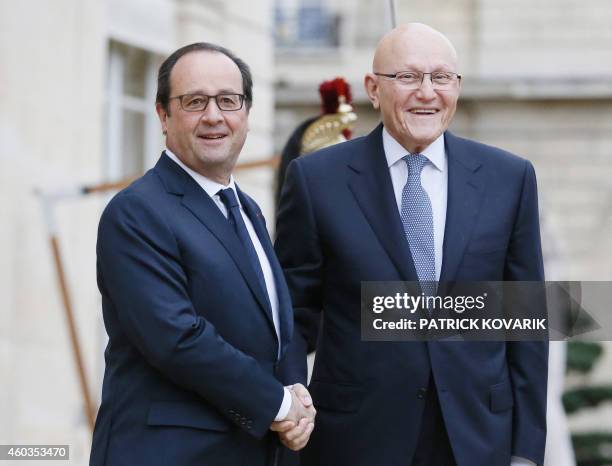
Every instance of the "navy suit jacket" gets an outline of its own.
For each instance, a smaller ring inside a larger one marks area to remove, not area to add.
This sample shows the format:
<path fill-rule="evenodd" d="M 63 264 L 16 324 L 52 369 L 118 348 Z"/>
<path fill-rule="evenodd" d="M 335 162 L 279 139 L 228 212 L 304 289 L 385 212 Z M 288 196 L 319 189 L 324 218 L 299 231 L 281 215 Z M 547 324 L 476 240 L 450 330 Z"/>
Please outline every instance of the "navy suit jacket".
<path fill-rule="evenodd" d="M 268 429 L 279 409 L 283 396 L 282 366 L 293 329 L 293 318 L 288 290 L 269 238 L 261 211 L 253 200 L 238 189 L 240 201 L 251 220 L 271 264 L 278 293 L 282 349 L 280 355 L 269 303 L 237 235 L 214 202 L 192 178 L 163 153 L 155 167 L 111 200 L 100 220 L 97 248 L 98 285 L 102 296 L 103 316 L 109 340 L 105 355 L 106 362 L 101 405 L 95 426 L 90 466 L 171 466 L 267 464 L 275 439 Z"/>
<path fill-rule="evenodd" d="M 302 456 L 302 464 L 322 466 L 410 465 L 418 438 L 429 374 L 434 376 L 447 431 L 458 466 L 509 466 L 511 455 L 523 457 L 542 465 L 546 431 L 547 342 L 479 342 L 471 341 L 395 342 L 363 342 L 360 331 L 360 286 L 362 281 L 418 281 L 401 223 L 382 144 L 382 125 L 368 135 L 298 158 L 288 168 L 278 214 L 276 249 L 296 307 L 296 340 L 307 336 L 312 311 L 323 311 L 310 390 L 318 412 L 315 430 Z M 543 281 L 535 173 L 529 162 L 504 151 L 445 133 L 448 162 L 448 198 L 441 281 Z"/>

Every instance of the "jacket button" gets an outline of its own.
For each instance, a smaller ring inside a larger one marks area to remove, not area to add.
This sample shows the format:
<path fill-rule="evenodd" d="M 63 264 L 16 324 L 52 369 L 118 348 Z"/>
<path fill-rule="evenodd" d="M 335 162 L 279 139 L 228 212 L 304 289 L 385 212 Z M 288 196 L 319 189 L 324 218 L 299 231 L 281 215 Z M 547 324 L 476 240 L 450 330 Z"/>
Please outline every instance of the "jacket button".
<path fill-rule="evenodd" d="M 427 388 L 420 388 L 417 392 L 417 398 L 420 399 L 424 399 L 427 392 Z"/>

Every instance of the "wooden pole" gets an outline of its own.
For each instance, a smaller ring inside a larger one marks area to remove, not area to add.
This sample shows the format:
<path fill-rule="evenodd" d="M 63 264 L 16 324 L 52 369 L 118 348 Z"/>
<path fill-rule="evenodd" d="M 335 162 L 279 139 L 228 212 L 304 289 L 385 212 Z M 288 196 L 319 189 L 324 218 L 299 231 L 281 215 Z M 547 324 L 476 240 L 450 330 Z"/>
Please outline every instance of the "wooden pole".
<path fill-rule="evenodd" d="M 54 233 L 50 233 L 50 243 L 53 254 L 54 262 L 64 309 L 67 321 L 74 358 L 76 364 L 80 384 L 84 407 L 90 429 L 93 432 L 95 421 L 95 409 L 92 402 L 86 375 L 85 368 L 80 345 L 70 297 L 63 266 L 61 259 L 60 248 L 58 240 Z"/>
<path fill-rule="evenodd" d="M 107 191 L 120 190 L 126 187 L 133 182 L 137 178 L 131 177 L 115 182 L 107 182 L 83 187 L 82 190 L 83 194 L 101 193 Z"/>
<path fill-rule="evenodd" d="M 280 156 L 276 155 L 268 159 L 261 160 L 241 163 L 236 165 L 235 170 L 247 170 L 256 168 L 269 167 L 276 168 L 280 161 Z"/>
<path fill-rule="evenodd" d="M 115 182 L 107 182 L 94 185 L 85 186 L 81 189 L 83 194 L 103 193 L 103 192 L 120 190 L 126 187 L 134 181 L 137 177 L 131 177 Z M 280 156 L 276 155 L 268 159 L 245 162 L 236 165 L 234 170 L 239 171 L 268 167 L 275 168 L 278 166 L 280 160 Z"/>

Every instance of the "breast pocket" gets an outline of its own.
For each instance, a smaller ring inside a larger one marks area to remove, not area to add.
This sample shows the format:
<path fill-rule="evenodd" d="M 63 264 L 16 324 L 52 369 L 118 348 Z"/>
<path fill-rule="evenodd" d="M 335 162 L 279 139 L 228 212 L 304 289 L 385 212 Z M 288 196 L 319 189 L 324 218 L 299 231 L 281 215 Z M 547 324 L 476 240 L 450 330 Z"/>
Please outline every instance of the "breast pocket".
<path fill-rule="evenodd" d="M 509 238 L 510 233 L 510 229 L 503 223 L 491 223 L 476 225 L 465 250 L 461 265 L 466 275 L 463 279 L 480 280 L 501 280 L 503 276 L 504 265 L 506 257 Z"/>
<path fill-rule="evenodd" d="M 503 253 L 506 251 L 508 244 L 508 233 L 503 230 L 505 229 L 492 229 L 490 228 L 483 231 L 479 229 L 474 232 L 466 249 L 466 254 L 475 255 L 483 255 L 499 253 Z"/>

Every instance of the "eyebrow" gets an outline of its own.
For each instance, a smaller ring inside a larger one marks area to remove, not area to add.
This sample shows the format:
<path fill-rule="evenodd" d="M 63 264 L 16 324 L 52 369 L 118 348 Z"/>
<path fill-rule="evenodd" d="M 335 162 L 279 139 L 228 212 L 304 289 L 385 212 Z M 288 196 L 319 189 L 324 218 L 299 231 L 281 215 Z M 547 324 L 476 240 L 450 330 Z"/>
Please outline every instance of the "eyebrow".
<path fill-rule="evenodd" d="M 445 71 L 452 71 L 453 67 L 449 65 L 444 64 L 432 67 L 432 72 Z M 417 71 L 422 72 L 422 70 L 415 66 L 407 66 L 397 70 L 397 72 L 406 71 Z"/>
<path fill-rule="evenodd" d="M 233 89 L 229 89 L 225 88 L 226 89 L 220 89 L 217 93 L 217 95 L 226 94 L 241 94 L 241 92 Z M 206 92 L 201 89 L 197 89 L 195 90 L 190 90 L 183 93 L 182 95 L 193 94 L 197 94 L 208 95 Z"/>

